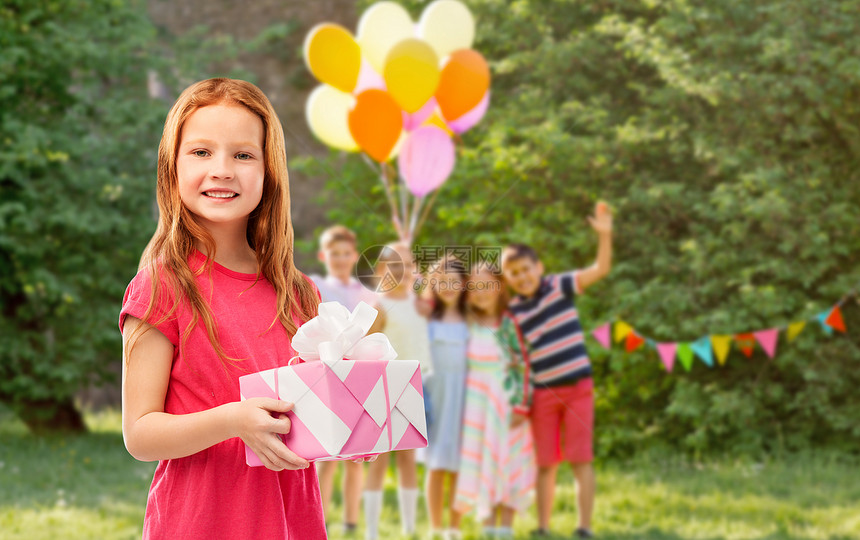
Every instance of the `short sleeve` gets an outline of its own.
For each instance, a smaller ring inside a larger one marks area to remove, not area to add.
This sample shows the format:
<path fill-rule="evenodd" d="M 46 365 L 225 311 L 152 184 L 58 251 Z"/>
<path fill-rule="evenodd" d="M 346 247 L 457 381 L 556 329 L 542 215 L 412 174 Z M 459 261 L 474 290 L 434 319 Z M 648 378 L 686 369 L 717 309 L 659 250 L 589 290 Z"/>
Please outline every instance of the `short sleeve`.
<path fill-rule="evenodd" d="M 581 290 L 579 286 L 579 282 L 578 278 L 579 270 L 574 270 L 566 272 L 560 273 L 553 276 L 554 281 L 560 289 L 564 296 L 572 300 L 578 295 L 581 294 Z"/>
<path fill-rule="evenodd" d="M 165 318 L 173 306 L 174 300 L 170 292 L 170 288 L 163 277 L 159 280 L 159 287 L 158 296 L 149 317 L 144 318 L 149 308 L 152 291 L 152 283 L 149 269 L 142 269 L 134 278 L 127 287 L 124 297 L 121 311 L 119 317 L 119 330 L 123 331 L 126 316 L 131 315 L 152 325 L 168 338 L 175 347 L 179 346 L 180 338 L 179 325 L 175 310 L 171 317 Z"/>

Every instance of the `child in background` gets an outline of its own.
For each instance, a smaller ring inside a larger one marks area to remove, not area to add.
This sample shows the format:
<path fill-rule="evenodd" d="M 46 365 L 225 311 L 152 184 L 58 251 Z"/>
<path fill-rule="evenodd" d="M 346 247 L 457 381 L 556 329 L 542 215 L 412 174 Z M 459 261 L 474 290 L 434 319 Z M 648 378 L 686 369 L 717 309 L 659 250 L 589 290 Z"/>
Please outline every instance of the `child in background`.
<path fill-rule="evenodd" d="M 295 352 L 290 343 L 299 325 L 316 315 L 319 299 L 313 283 L 294 267 L 287 164 L 281 123 L 265 95 L 251 83 L 228 79 L 210 79 L 189 86 L 168 113 L 158 153 L 157 200 L 160 212 L 157 229 L 143 255 L 139 271 L 126 290 L 119 321 L 124 347 L 122 386 L 122 428 L 127 451 L 139 461 L 159 461 L 149 492 L 143 531 L 143 538 L 324 538 L 326 534 L 315 468 L 287 448 L 277 435 L 289 433 L 291 403 L 269 398 L 240 399 L 238 378 L 245 374 L 286 365 Z M 248 467 L 245 462 L 245 444 L 259 456 L 265 467 Z"/>
<path fill-rule="evenodd" d="M 485 536 L 512 538 L 515 513 L 525 510 L 530 503 L 535 477 L 533 458 L 532 438 L 527 425 L 511 426 L 512 414 L 510 382 L 506 383 L 510 355 L 499 334 L 502 315 L 507 307 L 508 297 L 499 275 L 486 268 L 472 274 L 468 289 L 468 315 L 470 335 L 468 346 L 468 373 L 462 442 L 462 457 L 458 481 L 455 507 L 461 512 L 476 511 L 478 519 L 483 521 Z"/>
<path fill-rule="evenodd" d="M 612 216 L 605 203 L 598 202 L 594 217 L 588 218 L 592 227 L 598 234 L 598 252 L 596 262 L 588 268 L 547 276 L 543 275 L 543 266 L 534 250 L 524 244 L 511 244 L 502 253 L 502 267 L 505 280 L 517 295 L 510 303 L 509 310 L 524 342 L 527 368 L 534 388 L 533 401 L 529 403 L 530 395 L 524 395 L 523 402 L 515 411 L 519 413 L 519 422 L 530 417 L 538 464 L 537 499 L 539 526 L 536 535 L 548 535 L 558 466 L 563 459 L 571 464 L 576 479 L 579 520 L 576 537 L 591 538 L 591 520 L 595 491 L 594 471 L 592 467 L 594 406 L 592 374 L 582 328 L 574 302 L 575 297 L 609 273 L 612 259 Z M 564 449 L 560 446 L 564 428 Z"/>
<path fill-rule="evenodd" d="M 351 311 L 362 301 L 372 305 L 376 304 L 375 294 L 353 277 L 353 270 L 359 256 L 355 234 L 349 229 L 341 225 L 335 225 L 325 230 L 320 238 L 319 260 L 324 263 L 326 270 L 326 277 L 315 275 L 310 276 L 319 289 L 322 302 L 337 301 Z M 363 466 L 361 462 L 344 461 L 343 493 L 344 511 L 344 533 L 353 533 L 356 529 L 359 517 L 362 489 Z M 317 463 L 323 508 L 326 513 L 331 502 L 335 472 L 339 461 Z"/>
<path fill-rule="evenodd" d="M 432 374 L 427 316 L 421 313 L 427 309 L 426 300 L 419 299 L 412 288 L 417 277 L 412 252 L 407 244 L 400 242 L 385 247 L 377 265 L 376 274 L 379 280 L 377 303 L 380 313 L 376 321 L 397 353 L 397 359 L 419 360 L 424 381 Z M 379 455 L 377 460 L 370 464 L 364 496 L 364 502 L 367 539 L 377 539 L 383 499 L 383 486 L 390 455 L 394 453 L 399 479 L 398 501 L 403 531 L 408 535 L 415 532 L 418 494 L 415 450 L 402 450 Z"/>
<path fill-rule="evenodd" d="M 426 382 L 427 395 L 433 405 L 433 414 L 429 429 L 429 437 L 426 458 L 427 477 L 426 488 L 427 505 L 433 537 L 452 538 L 459 537 L 460 515 L 453 507 L 460 461 L 460 437 L 462 425 L 466 377 L 466 346 L 468 339 L 468 328 L 465 321 L 465 289 L 468 276 L 465 263 L 449 255 L 433 264 L 428 285 L 432 295 L 433 308 L 429 324 L 429 336 L 434 373 Z M 446 505 L 449 509 L 449 531 L 443 532 L 443 510 Z M 444 505 L 446 482 L 448 486 L 448 504 Z"/>

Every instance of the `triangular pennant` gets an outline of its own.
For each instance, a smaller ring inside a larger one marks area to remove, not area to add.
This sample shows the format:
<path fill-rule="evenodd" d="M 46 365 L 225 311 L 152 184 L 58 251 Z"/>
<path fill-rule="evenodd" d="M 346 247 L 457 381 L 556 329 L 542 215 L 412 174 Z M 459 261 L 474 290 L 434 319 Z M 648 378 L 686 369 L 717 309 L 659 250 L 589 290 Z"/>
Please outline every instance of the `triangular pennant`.
<path fill-rule="evenodd" d="M 679 343 L 676 353 L 679 361 L 688 372 L 691 370 L 693 361 L 693 351 L 689 343 Z"/>
<path fill-rule="evenodd" d="M 840 307 L 837 304 L 832 310 L 825 320 L 825 323 L 829 326 L 845 334 L 846 329 Z"/>
<path fill-rule="evenodd" d="M 779 330 L 776 328 L 759 331 L 754 333 L 755 338 L 761 346 L 770 359 L 775 356 Z"/>
<path fill-rule="evenodd" d="M 609 349 L 611 345 L 610 338 L 610 323 L 607 323 L 591 331 L 593 336 L 604 348 Z"/>
<path fill-rule="evenodd" d="M 711 342 L 709 337 L 703 337 L 692 344 L 691 347 L 697 356 L 709 367 L 713 367 L 713 354 Z"/>
<path fill-rule="evenodd" d="M 806 325 L 806 321 L 799 321 L 789 325 L 787 329 L 787 337 L 789 342 L 793 341 L 802 331 Z"/>
<path fill-rule="evenodd" d="M 630 325 L 623 321 L 618 321 L 615 323 L 613 337 L 616 343 L 619 343 L 627 337 L 633 330 L 633 329 Z"/>
<path fill-rule="evenodd" d="M 755 338 L 753 333 L 741 333 L 734 336 L 737 348 L 748 358 L 752 356 L 755 346 Z"/>
<path fill-rule="evenodd" d="M 631 331 L 627 334 L 625 346 L 625 350 L 629 353 L 633 352 L 642 345 L 646 341 L 634 332 Z"/>
<path fill-rule="evenodd" d="M 660 357 L 668 373 L 672 371 L 674 364 L 677 347 L 677 343 L 657 343 L 656 347 Z"/>
<path fill-rule="evenodd" d="M 729 335 L 712 335 L 710 339 L 719 364 L 724 365 L 729 351 L 732 337 Z"/>
<path fill-rule="evenodd" d="M 830 313 L 829 310 L 828 312 L 824 312 L 817 315 L 817 319 L 825 333 L 828 335 L 832 335 L 833 331 L 832 327 L 828 325 L 826 321 Z"/>

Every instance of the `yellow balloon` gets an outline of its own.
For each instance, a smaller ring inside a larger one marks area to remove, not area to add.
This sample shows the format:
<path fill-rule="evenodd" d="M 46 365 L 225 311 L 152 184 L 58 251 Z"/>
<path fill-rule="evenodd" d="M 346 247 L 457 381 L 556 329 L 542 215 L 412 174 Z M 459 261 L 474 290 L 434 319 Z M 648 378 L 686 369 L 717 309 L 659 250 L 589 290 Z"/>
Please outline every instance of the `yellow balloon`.
<path fill-rule="evenodd" d="M 382 1 L 374 4 L 363 13 L 359 21 L 357 29 L 357 41 L 361 48 L 362 53 L 378 73 L 382 73 L 384 68 L 387 55 L 393 46 L 404 39 L 414 36 L 414 24 L 408 12 L 396 2 Z"/>
<path fill-rule="evenodd" d="M 355 106 L 356 98 L 350 94 L 342 92 L 328 85 L 323 84 L 314 89 L 309 96 L 306 105 L 306 117 L 312 133 L 325 144 L 334 148 L 352 152 L 360 150 L 352 136 L 348 124 L 348 113 Z"/>
<path fill-rule="evenodd" d="M 304 44 L 304 57 L 309 69 L 317 79 L 334 87 L 344 92 L 350 92 L 354 89 L 357 82 L 361 64 L 361 50 L 349 31 L 338 25 L 331 23 L 324 23 L 314 27 L 308 34 Z"/>
<path fill-rule="evenodd" d="M 434 94 L 439 83 L 440 75 L 438 57 L 432 48 L 425 42 L 416 38 L 407 38 L 393 47 L 387 56 L 383 74 L 387 88 L 392 97 L 402 109 L 409 113 L 413 113 L 419 110 Z"/>
<path fill-rule="evenodd" d="M 432 46 L 440 59 L 445 57 L 455 50 L 471 48 L 475 34 L 475 24 L 473 16 L 469 10 L 462 2 L 455 0 L 436 0 L 427 6 L 424 10 L 419 21 L 417 35 Z"/>

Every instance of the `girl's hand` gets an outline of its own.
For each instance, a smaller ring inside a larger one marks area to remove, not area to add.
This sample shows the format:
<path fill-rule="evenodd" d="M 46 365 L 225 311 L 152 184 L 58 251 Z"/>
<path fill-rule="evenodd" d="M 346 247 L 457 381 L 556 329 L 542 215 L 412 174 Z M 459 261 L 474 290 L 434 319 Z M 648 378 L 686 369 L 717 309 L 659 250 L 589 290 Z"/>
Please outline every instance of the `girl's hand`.
<path fill-rule="evenodd" d="M 517 413 L 511 413 L 510 428 L 515 429 L 519 427 L 525 423 L 528 419 L 528 417 L 524 415 Z"/>
<path fill-rule="evenodd" d="M 611 211 L 606 203 L 600 200 L 595 207 L 595 216 L 588 216 L 588 220 L 594 230 L 599 234 L 611 233 L 613 229 L 613 217 Z"/>
<path fill-rule="evenodd" d="M 306 469 L 310 463 L 291 451 L 276 434 L 289 434 L 291 427 L 291 423 L 286 413 L 293 409 L 293 404 L 275 399 L 258 397 L 234 403 L 233 421 L 234 431 L 254 452 L 258 456 L 265 467 L 273 471 Z"/>
<path fill-rule="evenodd" d="M 378 455 L 362 458 L 351 460 L 355 463 L 373 462 L 377 460 Z"/>

